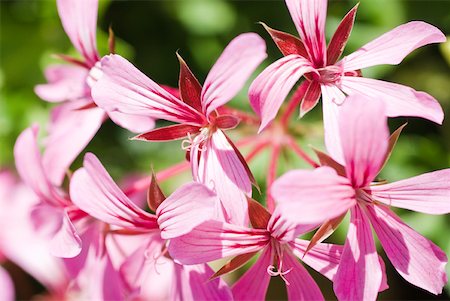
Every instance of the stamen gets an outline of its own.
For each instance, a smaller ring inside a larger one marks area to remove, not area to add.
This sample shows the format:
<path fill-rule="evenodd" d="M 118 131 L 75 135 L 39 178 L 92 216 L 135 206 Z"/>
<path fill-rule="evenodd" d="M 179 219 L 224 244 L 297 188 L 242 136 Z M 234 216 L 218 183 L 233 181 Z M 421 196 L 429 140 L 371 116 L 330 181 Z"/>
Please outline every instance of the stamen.
<path fill-rule="evenodd" d="M 271 276 L 280 276 L 286 284 L 286 285 L 290 285 L 289 281 L 286 279 L 285 275 L 292 271 L 293 267 L 285 271 L 283 271 L 283 253 L 282 246 L 278 243 L 273 241 L 273 245 L 275 249 L 275 255 L 278 260 L 278 268 L 273 265 L 269 265 L 267 268 L 267 273 Z"/>
<path fill-rule="evenodd" d="M 209 140 L 209 130 L 208 128 L 204 128 L 202 129 L 201 129 L 200 133 L 194 137 L 190 134 L 192 133 L 187 133 L 187 139 L 183 140 L 181 146 L 182 149 L 186 151 L 191 151 L 193 147 L 194 147 L 198 146 L 198 150 L 202 152 L 206 151 L 207 147 L 204 143 L 208 138 Z"/>

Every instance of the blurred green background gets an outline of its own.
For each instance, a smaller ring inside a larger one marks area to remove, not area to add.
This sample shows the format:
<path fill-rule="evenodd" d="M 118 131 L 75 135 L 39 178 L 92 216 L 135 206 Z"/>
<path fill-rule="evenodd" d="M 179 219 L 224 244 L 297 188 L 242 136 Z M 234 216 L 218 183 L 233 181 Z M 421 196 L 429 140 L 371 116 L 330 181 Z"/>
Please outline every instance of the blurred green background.
<path fill-rule="evenodd" d="M 186 0 L 182 1 L 100 1 L 98 44 L 101 54 L 106 54 L 107 27 L 111 24 L 118 40 L 117 52 L 131 60 L 141 70 L 159 83 L 176 86 L 178 78 L 178 62 L 174 52 L 179 51 L 201 82 L 227 43 L 239 33 L 251 31 L 259 33 L 267 42 L 269 57 L 259 71 L 281 56 L 268 35 L 257 22 L 262 21 L 274 28 L 298 35 L 283 1 L 262 1 Z M 12 148 L 18 134 L 32 123 L 40 123 L 44 129 L 51 105 L 39 100 L 32 90 L 35 85 L 44 82 L 43 71 L 48 64 L 56 61 L 51 55 L 55 53 L 74 54 L 73 49 L 61 26 L 54 1 L 2 1 L 0 8 L 0 167 L 14 167 Z M 390 121 L 391 130 L 405 122 L 409 122 L 400 139 L 389 163 L 382 173 L 382 177 L 392 181 L 447 167 L 450 161 L 450 122 L 446 119 L 442 127 L 417 118 L 397 118 Z M 422 20 L 437 26 L 446 34 L 450 34 L 450 1 L 414 0 L 361 0 L 355 26 L 346 50 L 347 54 L 388 30 L 409 20 Z M 113 176 L 118 178 L 131 171 L 148 172 L 152 163 L 157 170 L 184 159 L 184 155 L 180 150 L 179 142 L 161 144 L 129 141 L 130 133 L 107 121 L 88 148 L 99 156 Z M 362 71 L 364 75 L 404 84 L 431 94 L 439 100 L 447 116 L 450 112 L 450 42 L 445 44 L 427 46 L 412 53 L 398 66 L 383 66 Z M 401 217 L 414 228 L 435 242 L 450 255 L 450 222 L 448 216 L 429 216 L 401 210 Z M 411 286 L 399 276 L 386 259 L 389 290 L 379 295 L 380 299 L 449 299 L 449 293 L 436 297 Z M 317 108 L 297 123 L 312 133 L 298 139 L 307 150 L 309 144 L 324 150 L 321 131 L 321 110 Z M 358 1 L 330 1 L 328 9 L 327 36 L 331 36 L 341 18 Z M 263 153 L 250 166 L 264 189 L 267 153 Z M 281 279 L 273 277 L 268 297 L 274 299 L 286 298 Z M 279 174 L 288 168 L 306 166 L 289 154 L 279 168 Z M 250 111 L 245 89 L 231 102 L 235 106 Z M 326 297 L 333 299 L 331 284 L 317 276 Z M 342 226 L 330 241 L 343 243 L 346 229 Z M 81 165 L 78 159 L 73 168 Z"/>

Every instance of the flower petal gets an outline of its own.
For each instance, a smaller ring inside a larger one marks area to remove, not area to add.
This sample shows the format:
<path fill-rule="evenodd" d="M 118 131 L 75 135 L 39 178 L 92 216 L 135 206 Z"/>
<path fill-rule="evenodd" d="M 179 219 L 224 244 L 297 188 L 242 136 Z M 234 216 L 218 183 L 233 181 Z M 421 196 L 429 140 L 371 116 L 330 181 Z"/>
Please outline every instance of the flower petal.
<path fill-rule="evenodd" d="M 342 107 L 340 114 L 339 127 L 343 154 L 345 162 L 346 174 L 354 187 L 359 188 L 364 187 L 374 180 L 384 163 L 385 155 L 388 149 L 389 130 L 387 126 L 387 119 L 384 113 L 384 106 L 363 96 L 358 95 L 354 95 L 348 97 Z"/>
<path fill-rule="evenodd" d="M 172 239 L 169 244 L 169 251 L 171 256 L 176 260 L 183 264 L 196 264 L 209 262 L 218 259 L 258 251 L 269 243 L 270 237 L 267 231 L 258 229 L 251 229 L 243 227 L 211 220 L 198 226 L 186 235 Z"/>
<path fill-rule="evenodd" d="M 295 239 L 295 241 L 289 245 L 293 248 L 293 253 L 298 257 L 305 263 L 329 279 L 333 281 L 335 277 L 343 250 L 343 246 L 325 243 L 319 243 L 317 244 L 305 254 L 310 242 L 302 239 Z"/>
<path fill-rule="evenodd" d="M 187 105 L 150 79 L 141 72 L 124 58 L 118 55 L 110 55 L 103 57 L 101 63 L 102 74 L 96 83 L 92 86 L 92 96 L 96 104 L 108 112 L 115 111 L 132 115 L 140 115 L 157 119 L 163 119 L 175 122 L 197 124 L 202 122 L 203 118 L 196 110 Z"/>
<path fill-rule="evenodd" d="M 217 108 L 223 105 L 233 98 L 242 88 L 249 77 L 267 56 L 266 51 L 266 46 L 264 40 L 258 35 L 254 33 L 244 33 L 232 40 L 225 49 L 210 71 L 205 81 L 202 91 L 201 96 L 203 111 L 207 116 Z"/>
<path fill-rule="evenodd" d="M 136 133 L 140 133 L 148 131 L 155 127 L 155 119 L 146 116 L 125 114 L 117 111 L 109 111 L 108 115 L 113 122 L 122 127 L 132 132 Z"/>
<path fill-rule="evenodd" d="M 425 213 L 432 214 L 446 214 L 450 213 L 450 169 L 445 169 L 420 175 L 412 178 L 403 180 L 388 184 L 382 185 L 375 185 L 369 188 L 374 199 L 388 205 Z"/>
<path fill-rule="evenodd" d="M 372 66 L 383 64 L 391 64 L 395 65 L 400 63 L 410 52 L 420 47 L 428 44 L 445 42 L 447 37 L 438 29 L 431 25 L 421 21 L 413 21 L 399 26 L 368 43 L 355 52 L 345 57 L 342 61 L 345 71 L 356 70 Z"/>
<path fill-rule="evenodd" d="M 64 29 L 74 46 L 85 59 L 88 64 L 92 67 L 99 59 L 96 43 L 96 31 L 98 7 L 98 0 L 57 0 L 57 6 L 59 15 Z"/>
<path fill-rule="evenodd" d="M 447 262 L 447 258 L 444 252 L 437 246 L 402 222 L 399 217 L 386 207 L 376 205 L 369 207 L 368 211 L 370 220 L 377 235 L 389 259 L 401 276 L 411 283 L 436 295 L 441 293 L 444 285 L 447 283 L 447 277 L 445 271 L 445 266 Z"/>
<path fill-rule="evenodd" d="M 152 141 L 168 141 L 181 139 L 186 137 L 190 134 L 197 134 L 200 130 L 200 126 L 181 124 L 175 124 L 169 126 L 158 128 L 145 133 L 139 135 L 133 138 L 137 140 Z"/>
<path fill-rule="evenodd" d="M 341 78 L 341 87 L 344 92 L 348 94 L 358 94 L 365 95 L 372 98 L 376 101 L 383 102 L 386 108 L 386 115 L 389 117 L 406 116 L 419 117 L 427 119 L 442 125 L 444 115 L 443 111 L 437 100 L 427 93 L 415 90 L 409 87 L 393 83 L 373 79 L 358 77 L 349 77 L 345 76 Z"/>
<path fill-rule="evenodd" d="M 289 300 L 325 300 L 322 294 L 320 289 L 317 284 L 311 276 L 306 270 L 298 261 L 293 255 L 288 252 L 284 252 L 283 261 L 283 269 L 286 271 L 291 270 L 286 274 L 284 276 L 289 284 L 290 285 L 286 285 Z"/>
<path fill-rule="evenodd" d="M 310 58 L 316 68 L 324 67 L 326 64 L 326 50 L 325 31 L 325 27 L 327 8 L 327 0 L 321 0 L 311 1 L 309 0 L 285 0 L 293 21 L 307 50 Z"/>
<path fill-rule="evenodd" d="M 72 100 L 87 96 L 89 92 L 89 89 L 86 83 L 86 79 L 88 75 L 88 69 L 74 65 L 51 65 L 45 69 L 45 76 L 48 82 L 47 84 L 42 84 L 35 86 L 34 90 L 37 95 L 42 99 L 49 102 L 60 102 L 68 100 Z"/>
<path fill-rule="evenodd" d="M 351 215 L 351 223 L 350 223 L 346 241 L 337 273 L 334 282 L 334 290 L 339 300 L 376 300 L 380 288 L 382 283 L 382 270 L 377 253 L 368 218 L 359 206 L 355 206 L 352 210 Z"/>
<path fill-rule="evenodd" d="M 268 288 L 271 276 L 267 272 L 267 268 L 272 265 L 273 259 L 272 249 L 270 245 L 263 249 L 263 251 L 256 262 L 252 266 L 250 269 L 248 269 L 244 275 L 240 277 L 238 281 L 233 285 L 232 289 L 233 295 L 235 300 L 252 300 L 256 301 L 261 300 L 261 301 L 265 300 L 266 293 Z"/>
<path fill-rule="evenodd" d="M 251 105 L 254 110 L 261 118 L 261 123 L 259 131 L 261 131 L 275 118 L 280 107 L 294 85 L 305 73 L 314 71 L 314 70 L 309 61 L 298 55 L 289 55 L 280 59 L 265 69 L 252 83 L 249 90 L 249 96 Z"/>
<path fill-rule="evenodd" d="M 208 189 L 205 185 L 198 183 L 189 183 L 182 186 L 174 192 L 164 201 L 160 205 L 157 209 L 156 214 L 158 218 L 158 222 L 162 239 L 169 239 L 186 234 L 194 228 L 204 222 L 211 219 L 218 219 L 220 210 L 222 210 L 220 201 L 214 192 Z"/>
<path fill-rule="evenodd" d="M 78 234 L 67 213 L 62 214 L 62 220 L 60 230 L 52 237 L 50 244 L 50 253 L 57 257 L 68 258 L 72 258 L 76 256 L 81 252 L 82 244 L 81 240 Z"/>
<path fill-rule="evenodd" d="M 210 267 L 206 264 L 192 265 L 183 265 L 175 264 L 175 270 L 176 276 L 174 277 L 175 283 L 173 293 L 170 299 L 179 301 L 188 300 L 233 300 L 230 288 L 228 286 L 220 277 L 212 280 L 210 278 L 214 273 Z"/>
<path fill-rule="evenodd" d="M 106 223 L 125 228 L 131 228 L 147 232 L 153 229 L 158 229 L 156 217 L 144 211 L 135 205 L 120 189 L 115 183 L 96 157 L 90 153 L 86 153 L 84 161 L 84 167 L 76 171 L 72 178 L 70 186 L 70 193 L 72 201 L 82 210 L 94 217 Z"/>
<path fill-rule="evenodd" d="M 292 54 L 297 54 L 305 58 L 308 58 L 308 54 L 302 41 L 298 38 L 290 34 L 271 28 L 264 23 L 260 22 L 261 25 L 263 25 L 264 29 L 268 32 L 275 43 L 284 56 Z"/>
<path fill-rule="evenodd" d="M 14 285 L 12 280 L 7 271 L 0 266 L 0 288 L 1 286 L 0 295 L 0 300 L 8 301 L 12 301 L 15 300 L 15 294 Z"/>
<path fill-rule="evenodd" d="M 304 170 L 297 170 L 288 172 L 276 180 L 272 186 L 271 193 L 274 198 L 278 203 L 279 208 L 284 217 L 298 224 L 317 224 L 345 213 L 349 208 L 355 205 L 355 192 L 346 178 L 337 175 L 335 171 L 329 167 L 318 167 L 314 171 Z"/>
<path fill-rule="evenodd" d="M 42 158 L 43 166 L 51 182 L 57 186 L 61 186 L 67 171 L 73 162 L 96 134 L 106 116 L 104 112 L 99 108 L 79 109 L 73 107 L 71 103 L 66 103 L 54 109 L 53 113 L 55 117 L 49 128 L 49 135 L 46 141 L 46 147 Z"/>

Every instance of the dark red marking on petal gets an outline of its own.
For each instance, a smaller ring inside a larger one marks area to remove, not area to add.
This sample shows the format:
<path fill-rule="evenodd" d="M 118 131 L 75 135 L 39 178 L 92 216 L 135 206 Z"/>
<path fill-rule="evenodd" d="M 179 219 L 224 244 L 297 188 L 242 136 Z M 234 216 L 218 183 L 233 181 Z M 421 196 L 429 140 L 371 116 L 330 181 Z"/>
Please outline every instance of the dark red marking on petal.
<path fill-rule="evenodd" d="M 328 166 L 334 169 L 337 173 L 337 174 L 341 176 L 346 177 L 345 167 L 341 165 L 328 155 L 318 150 L 313 148 L 313 150 L 316 154 L 319 160 L 321 166 Z"/>
<path fill-rule="evenodd" d="M 302 117 L 316 106 L 318 102 L 321 95 L 321 91 L 320 84 L 316 81 L 312 81 L 309 86 L 301 103 L 300 108 L 300 117 Z"/>
<path fill-rule="evenodd" d="M 201 95 L 202 87 L 197 79 L 193 74 L 181 56 L 177 52 L 177 57 L 179 61 L 180 65 L 179 87 L 181 99 L 187 104 L 198 111 L 198 112 L 202 112 Z"/>
<path fill-rule="evenodd" d="M 136 136 L 131 139 L 134 140 L 157 141 L 168 141 L 181 139 L 185 137 L 190 133 L 194 134 L 199 132 L 201 126 L 192 125 L 178 124 L 168 126 L 156 129 L 150 131 Z"/>
<path fill-rule="evenodd" d="M 336 63 L 342 54 L 349 38 L 354 24 L 356 14 L 359 4 L 358 3 L 345 15 L 335 32 L 328 46 L 327 51 L 327 61 L 328 65 L 332 65 Z"/>
<path fill-rule="evenodd" d="M 214 121 L 214 124 L 219 128 L 224 130 L 229 129 L 233 129 L 239 124 L 240 120 L 240 119 L 234 116 L 230 115 L 221 115 L 217 117 L 216 117 Z"/>
<path fill-rule="evenodd" d="M 253 228 L 260 229 L 267 229 L 267 226 L 271 217 L 270 213 L 265 207 L 255 200 L 249 197 L 247 197 L 248 209 L 249 218 Z"/>
<path fill-rule="evenodd" d="M 241 267 L 249 261 L 257 252 L 253 252 L 244 254 L 235 257 L 228 262 L 219 270 L 213 275 L 210 277 L 210 281 L 220 276 L 231 272 Z"/>
<path fill-rule="evenodd" d="M 261 21 L 260 23 L 266 30 L 270 35 L 275 43 L 285 57 L 286 56 L 292 54 L 297 54 L 305 58 L 309 58 L 308 54 L 302 41 L 298 38 L 290 34 L 280 31 L 271 28 Z"/>

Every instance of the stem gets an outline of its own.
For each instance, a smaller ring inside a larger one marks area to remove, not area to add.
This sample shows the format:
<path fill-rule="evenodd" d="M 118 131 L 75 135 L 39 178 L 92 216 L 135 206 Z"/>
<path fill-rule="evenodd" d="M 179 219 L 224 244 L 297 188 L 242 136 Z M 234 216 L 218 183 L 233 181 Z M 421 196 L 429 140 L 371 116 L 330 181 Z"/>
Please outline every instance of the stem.
<path fill-rule="evenodd" d="M 296 142 L 292 137 L 290 137 L 287 139 L 287 143 L 297 155 L 314 168 L 316 168 L 320 166 L 320 165 L 315 162 L 309 155 L 304 152 L 304 151 Z"/>
<path fill-rule="evenodd" d="M 280 144 L 274 144 L 272 150 L 271 157 L 270 157 L 268 173 L 267 180 L 267 192 L 266 190 L 267 198 L 267 207 L 269 212 L 273 213 L 275 208 L 275 203 L 273 198 L 272 198 L 270 194 L 270 190 L 271 186 L 275 179 L 277 170 L 278 162 L 280 151 L 281 149 Z"/>
<path fill-rule="evenodd" d="M 249 152 L 245 158 L 247 162 L 249 162 L 257 155 L 267 147 L 270 143 L 269 141 L 263 141 L 261 142 L 256 144 L 253 149 Z"/>
<path fill-rule="evenodd" d="M 299 104 L 300 104 L 304 97 L 309 87 L 310 82 L 308 81 L 304 81 L 297 89 L 293 96 L 291 98 L 284 112 L 281 117 L 280 122 L 283 127 L 286 128 L 290 119 L 291 116 Z"/>

